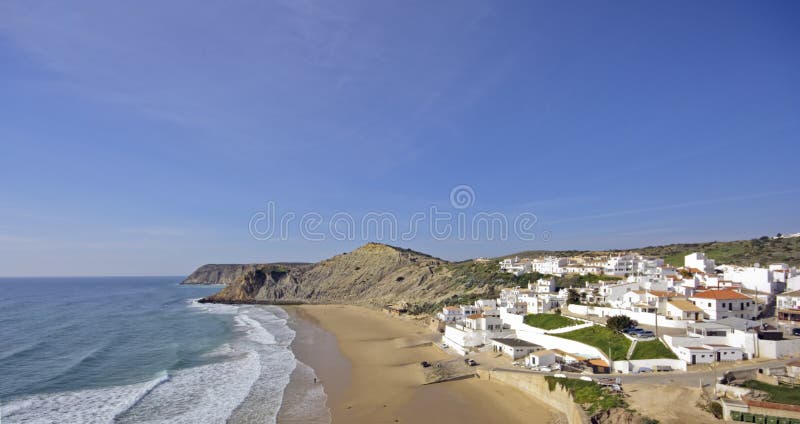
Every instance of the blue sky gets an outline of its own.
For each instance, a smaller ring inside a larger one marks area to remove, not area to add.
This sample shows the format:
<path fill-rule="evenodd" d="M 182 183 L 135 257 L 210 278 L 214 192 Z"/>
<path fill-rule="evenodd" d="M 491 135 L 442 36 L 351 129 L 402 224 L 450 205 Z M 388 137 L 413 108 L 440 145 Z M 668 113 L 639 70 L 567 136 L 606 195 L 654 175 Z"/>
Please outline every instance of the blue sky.
<path fill-rule="evenodd" d="M 799 231 L 800 184 L 796 162 L 800 149 L 800 6 L 794 1 L 612 2 L 384 2 L 253 1 L 249 2 L 9 2 L 0 5 L 0 275 L 109 275 L 186 274 L 205 262 L 314 261 L 362 245 L 365 239 L 390 242 L 452 259 L 503 254 L 524 249 L 621 248 L 677 242 L 737 239 Z M 469 185 L 476 197 L 465 213 L 536 214 L 535 239 L 435 239 L 422 232 L 411 240 L 382 240 L 375 236 L 345 240 L 309 241 L 290 229 L 288 239 L 255 240 L 248 229 L 251 217 L 273 200 L 279 212 L 318 213 L 326 219 L 341 211 L 358 218 L 371 211 L 395 213 L 401 223 L 433 205 L 452 212 L 449 192 L 457 185 Z"/>

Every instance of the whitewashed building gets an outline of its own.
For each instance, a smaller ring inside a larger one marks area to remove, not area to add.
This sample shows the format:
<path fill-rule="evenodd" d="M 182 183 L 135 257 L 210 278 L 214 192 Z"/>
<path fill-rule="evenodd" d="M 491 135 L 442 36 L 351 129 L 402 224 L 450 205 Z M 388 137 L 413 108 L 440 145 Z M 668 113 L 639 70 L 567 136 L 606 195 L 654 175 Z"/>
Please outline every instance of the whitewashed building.
<path fill-rule="evenodd" d="M 493 352 L 499 352 L 509 357 L 513 360 L 525 357 L 533 352 L 539 351 L 544 349 L 542 346 L 523 340 L 515 338 L 497 338 L 491 340 L 492 348 Z"/>
<path fill-rule="evenodd" d="M 685 256 L 684 261 L 684 268 L 693 268 L 698 269 L 705 273 L 710 274 L 714 273 L 716 266 L 715 261 L 706 257 L 704 253 L 699 252 L 695 252 Z"/>
<path fill-rule="evenodd" d="M 762 268 L 757 265 L 753 267 L 741 267 L 725 265 L 719 267 L 724 271 L 723 276 L 723 280 L 740 283 L 743 288 L 771 293 L 779 293 L 785 287 L 785 283 L 776 283 L 773 278 L 773 273 L 767 268 Z"/>
<path fill-rule="evenodd" d="M 694 294 L 690 299 L 694 304 L 703 310 L 704 314 L 704 319 L 713 320 L 717 320 L 732 317 L 741 318 L 747 320 L 754 319 L 757 314 L 755 311 L 756 307 L 754 299 L 741 293 L 728 289 L 721 290 L 708 290 Z"/>
<path fill-rule="evenodd" d="M 561 275 L 566 272 L 562 268 L 566 266 L 569 262 L 568 258 L 550 257 L 546 257 L 544 258 L 536 259 L 531 262 L 531 268 L 533 272 L 537 272 L 542 274 L 555 275 Z"/>
<path fill-rule="evenodd" d="M 712 350 L 703 346 L 681 346 L 676 349 L 677 356 L 689 364 L 707 364 L 715 362 L 715 356 Z"/>
<path fill-rule="evenodd" d="M 800 321 L 800 291 L 791 291 L 776 296 L 776 300 L 777 316 L 779 320 L 784 321 L 796 322 Z"/>
<path fill-rule="evenodd" d="M 533 352 L 529 354 L 525 357 L 525 365 L 528 367 L 544 367 L 549 366 L 557 362 L 557 356 L 555 351 L 551 350 L 539 350 Z"/>
<path fill-rule="evenodd" d="M 534 282 L 529 283 L 528 287 L 531 292 L 539 294 L 540 293 L 551 293 L 556 292 L 556 287 L 557 287 L 555 278 L 549 277 L 551 278 L 541 278 Z"/>

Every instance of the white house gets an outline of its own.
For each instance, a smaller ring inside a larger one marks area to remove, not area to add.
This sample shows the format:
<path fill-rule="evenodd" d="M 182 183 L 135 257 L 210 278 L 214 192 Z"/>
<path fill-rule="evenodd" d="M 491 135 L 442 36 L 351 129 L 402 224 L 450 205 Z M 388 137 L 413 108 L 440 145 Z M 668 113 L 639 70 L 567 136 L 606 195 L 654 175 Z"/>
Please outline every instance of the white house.
<path fill-rule="evenodd" d="M 791 291 L 795 291 L 800 290 L 800 275 L 795 275 L 797 276 L 792 276 L 787 279 L 786 286 L 786 290 Z"/>
<path fill-rule="evenodd" d="M 552 293 L 556 291 L 556 282 L 555 278 L 541 278 L 534 282 L 529 283 L 528 288 L 534 293 Z"/>
<path fill-rule="evenodd" d="M 544 293 L 540 294 L 519 297 L 521 298 L 519 299 L 526 304 L 526 312 L 532 314 L 542 314 L 561 307 L 566 301 L 566 299 L 555 293 Z"/>
<path fill-rule="evenodd" d="M 695 252 L 685 256 L 684 261 L 684 268 L 693 268 L 698 269 L 708 274 L 714 273 L 716 265 L 714 260 L 706 257 L 704 253 L 699 252 Z"/>
<path fill-rule="evenodd" d="M 639 284 L 634 282 L 610 282 L 602 281 L 594 287 L 597 288 L 597 296 L 593 296 L 593 300 L 599 303 L 609 303 L 613 305 L 617 305 L 621 304 L 624 295 L 629 292 L 639 289 Z"/>
<path fill-rule="evenodd" d="M 545 349 L 541 346 L 527 341 L 514 338 L 497 338 L 491 340 L 492 346 L 492 350 L 495 352 L 500 352 L 514 360 L 524 357 L 533 352 Z"/>
<path fill-rule="evenodd" d="M 779 285 L 774 282 L 772 272 L 767 268 L 758 267 L 757 264 L 753 267 L 722 266 L 723 272 L 723 279 L 729 281 L 737 283 L 741 283 L 742 287 L 753 290 L 757 290 L 762 292 L 775 293 L 779 292 L 779 286 L 784 286 L 783 282 Z"/>
<path fill-rule="evenodd" d="M 531 267 L 532 271 L 550 275 L 560 275 L 564 273 L 563 267 L 567 265 L 569 261 L 567 258 L 551 257 L 544 257 L 546 258 L 537 259 L 531 262 Z"/>
<path fill-rule="evenodd" d="M 630 275 L 639 271 L 639 265 L 643 258 L 638 255 L 621 255 L 609 258 L 605 266 L 604 274 L 622 276 L 628 274 Z"/>
<path fill-rule="evenodd" d="M 496 308 L 497 306 L 497 300 L 495 299 L 480 299 L 475 301 L 475 306 L 482 310 L 486 308 Z"/>
<path fill-rule="evenodd" d="M 720 344 L 707 344 L 702 346 L 705 348 L 711 350 L 715 361 L 719 362 L 728 361 L 733 361 L 745 359 L 744 353 L 742 348 L 736 347 Z"/>
<path fill-rule="evenodd" d="M 701 346 L 681 346 L 676 349 L 677 356 L 689 364 L 706 364 L 715 362 L 715 357 L 714 353 L 711 349 Z"/>
<path fill-rule="evenodd" d="M 498 314 L 482 313 L 484 314 L 475 314 L 467 316 L 464 321 L 464 327 L 469 330 L 486 331 L 501 331 L 503 327 L 502 321 Z"/>
<path fill-rule="evenodd" d="M 694 304 L 703 310 L 704 314 L 704 319 L 715 320 L 731 317 L 741 318 L 747 320 L 754 319 L 757 314 L 755 311 L 756 307 L 754 299 L 741 293 L 728 289 L 721 290 L 708 290 L 694 294 L 690 299 Z"/>
<path fill-rule="evenodd" d="M 530 260 L 521 260 L 517 257 L 513 258 L 507 258 L 499 262 L 500 270 L 506 272 L 511 273 L 517 276 L 530 272 Z"/>
<path fill-rule="evenodd" d="M 657 311 L 660 315 L 665 315 L 667 311 L 667 303 L 670 299 L 680 297 L 677 293 L 673 292 L 654 290 L 634 290 L 623 295 L 622 306 L 634 310 L 636 306 L 648 306 L 651 308 L 645 308 L 640 312 L 650 312 Z"/>
<path fill-rule="evenodd" d="M 552 350 L 540 350 L 532 352 L 525 357 L 525 365 L 529 367 L 543 367 L 553 365 L 556 361 L 556 353 Z"/>
<path fill-rule="evenodd" d="M 776 301 L 777 315 L 779 320 L 786 321 L 791 321 L 795 322 L 800 321 L 800 291 L 792 291 L 776 295 Z"/>
<path fill-rule="evenodd" d="M 703 319 L 703 310 L 688 300 L 676 298 L 668 301 L 666 305 L 666 316 L 668 319 L 679 320 L 689 320 L 698 321 Z"/>
<path fill-rule="evenodd" d="M 450 323 L 460 321 L 466 317 L 459 306 L 444 306 L 442 312 L 438 313 L 438 318 L 442 321 L 446 323 Z"/>
<path fill-rule="evenodd" d="M 464 317 L 471 315 L 477 314 L 482 312 L 481 308 L 477 306 L 473 305 L 460 305 L 459 307 Z"/>

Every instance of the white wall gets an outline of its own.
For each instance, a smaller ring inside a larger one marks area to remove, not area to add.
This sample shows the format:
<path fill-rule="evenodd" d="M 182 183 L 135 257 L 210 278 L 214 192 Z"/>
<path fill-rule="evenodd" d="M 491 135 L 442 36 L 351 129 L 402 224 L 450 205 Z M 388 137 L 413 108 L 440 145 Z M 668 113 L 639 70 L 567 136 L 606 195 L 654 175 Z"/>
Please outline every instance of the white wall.
<path fill-rule="evenodd" d="M 513 337 L 513 331 L 492 332 L 486 331 L 467 331 L 451 325 L 446 325 L 443 337 L 443 342 L 449 345 L 460 355 L 465 355 L 467 351 L 479 346 L 491 344 L 490 338 Z"/>
<path fill-rule="evenodd" d="M 686 371 L 687 365 L 685 361 L 678 359 L 659 358 L 658 359 L 614 361 L 614 370 L 624 373 L 630 373 L 635 372 L 643 368 L 648 368 L 655 370 L 657 366 L 669 366 L 673 370 L 677 370 Z"/>
<path fill-rule="evenodd" d="M 646 313 L 634 312 L 626 309 L 578 305 L 568 305 L 568 310 L 573 313 L 583 315 L 593 315 L 601 317 L 608 317 L 618 315 L 624 315 L 636 320 L 639 324 L 652 325 L 656 325 L 656 315 L 651 313 Z M 658 326 L 669 328 L 686 328 L 687 324 L 695 321 L 683 320 L 669 320 L 663 316 L 658 316 Z"/>
<path fill-rule="evenodd" d="M 766 340 L 762 340 L 758 339 L 758 348 L 760 357 L 777 359 L 794 355 L 800 354 L 800 339 L 778 340 L 780 341 Z"/>

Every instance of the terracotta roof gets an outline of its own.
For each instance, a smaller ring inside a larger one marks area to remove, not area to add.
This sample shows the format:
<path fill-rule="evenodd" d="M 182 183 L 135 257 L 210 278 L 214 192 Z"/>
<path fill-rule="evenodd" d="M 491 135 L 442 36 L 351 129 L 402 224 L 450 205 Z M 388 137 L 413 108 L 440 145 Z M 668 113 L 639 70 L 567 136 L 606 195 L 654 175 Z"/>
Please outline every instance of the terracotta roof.
<path fill-rule="evenodd" d="M 593 365 L 596 366 L 609 367 L 609 364 L 606 362 L 600 359 L 590 359 L 588 362 Z"/>
<path fill-rule="evenodd" d="M 735 300 L 739 299 L 744 300 L 752 298 L 741 293 L 728 289 L 724 289 L 722 290 L 708 290 L 701 292 L 699 292 L 692 296 L 694 298 L 708 299 L 725 300 Z"/>
<path fill-rule="evenodd" d="M 476 319 L 481 318 L 484 316 L 481 314 L 473 314 L 466 317 L 469 319 Z"/>
<path fill-rule="evenodd" d="M 684 299 L 677 299 L 671 300 L 668 303 L 683 311 L 690 312 L 703 312 L 703 310 L 695 305 L 689 301 Z"/>
<path fill-rule="evenodd" d="M 786 297 L 800 297 L 800 290 L 796 290 L 798 291 L 794 291 L 782 293 L 777 296 Z"/>
<path fill-rule="evenodd" d="M 445 309 L 453 311 L 460 311 L 461 309 L 460 307 L 456 306 L 449 306 L 445 307 Z"/>

